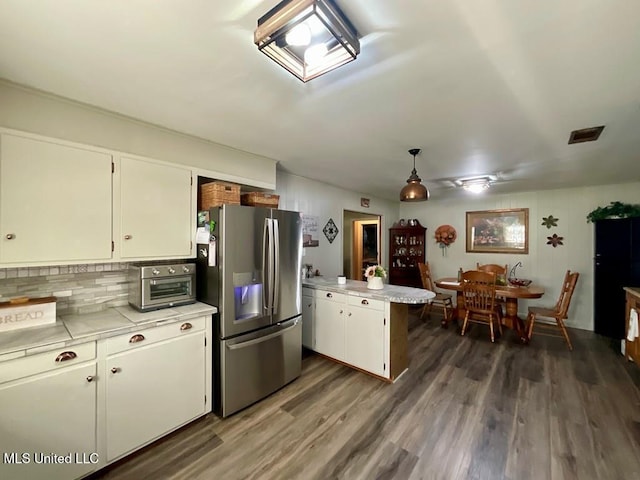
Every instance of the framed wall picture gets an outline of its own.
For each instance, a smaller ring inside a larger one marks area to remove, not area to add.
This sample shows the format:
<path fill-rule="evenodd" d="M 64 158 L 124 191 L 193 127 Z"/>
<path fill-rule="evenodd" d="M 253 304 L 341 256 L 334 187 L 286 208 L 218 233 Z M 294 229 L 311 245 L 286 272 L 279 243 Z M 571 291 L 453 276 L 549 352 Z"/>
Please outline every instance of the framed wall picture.
<path fill-rule="evenodd" d="M 466 212 L 466 251 L 472 253 L 491 253 L 528 254 L 528 217 L 529 211 L 526 207 L 521 209 L 508 209 Z"/>

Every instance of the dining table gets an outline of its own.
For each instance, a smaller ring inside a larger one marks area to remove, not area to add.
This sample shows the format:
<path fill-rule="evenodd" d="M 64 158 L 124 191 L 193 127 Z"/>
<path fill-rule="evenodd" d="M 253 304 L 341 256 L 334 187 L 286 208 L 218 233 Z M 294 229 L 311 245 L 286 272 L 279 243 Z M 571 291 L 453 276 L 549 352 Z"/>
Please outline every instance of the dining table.
<path fill-rule="evenodd" d="M 544 288 L 538 285 L 532 284 L 528 286 L 514 286 L 509 284 L 507 285 L 496 285 L 496 297 L 500 297 L 505 298 L 505 310 L 502 320 L 502 325 L 515 330 L 520 339 L 524 343 L 528 343 L 528 338 L 523 320 L 518 315 L 518 299 L 534 299 L 541 298 L 545 292 Z M 435 280 L 436 287 L 443 289 L 456 291 L 456 306 L 454 312 L 442 325 L 446 327 L 453 318 L 460 320 L 464 320 L 466 312 L 464 308 L 464 301 L 462 283 L 458 281 L 456 277 L 447 277 Z"/>

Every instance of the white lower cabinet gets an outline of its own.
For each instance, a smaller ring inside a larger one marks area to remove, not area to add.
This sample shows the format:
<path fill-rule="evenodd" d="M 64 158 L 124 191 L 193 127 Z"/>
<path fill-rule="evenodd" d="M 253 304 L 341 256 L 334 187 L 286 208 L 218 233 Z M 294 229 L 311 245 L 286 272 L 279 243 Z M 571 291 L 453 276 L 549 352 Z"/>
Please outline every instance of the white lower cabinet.
<path fill-rule="evenodd" d="M 317 291 L 322 294 L 316 296 L 315 301 L 316 310 L 315 315 L 315 350 L 318 352 L 342 361 L 345 357 L 345 318 L 344 314 L 347 296 L 343 294 Z"/>
<path fill-rule="evenodd" d="M 98 461 L 96 441 L 96 411 L 97 385 L 95 352 L 95 343 L 91 342 L 57 351 L 47 352 L 0 363 L 0 409 L 0 479 L 28 479 L 67 480 L 84 476 L 96 468 L 92 462 Z"/>
<path fill-rule="evenodd" d="M 315 347 L 315 299 L 313 296 L 313 291 L 302 288 L 302 345 L 307 348 L 313 350 Z"/>
<path fill-rule="evenodd" d="M 386 321 L 383 301 L 363 299 L 359 297 L 350 297 L 345 325 L 346 348 L 345 362 L 380 376 L 386 375 L 386 357 L 385 353 L 386 327 Z"/>
<path fill-rule="evenodd" d="M 392 372 L 390 366 L 391 335 L 390 322 L 391 311 L 389 302 L 357 296 L 315 289 L 315 315 L 313 325 L 313 332 L 315 336 L 315 345 L 312 349 L 322 354 L 376 375 L 393 380 L 396 376 L 396 371 Z M 404 321 L 406 329 L 406 317 Z"/>
<path fill-rule="evenodd" d="M 111 338 L 106 341 L 108 354 L 106 365 L 106 439 L 107 461 L 110 462 L 148 443 L 205 413 L 205 344 L 204 317 L 195 321 L 174 324 Z"/>
<path fill-rule="evenodd" d="M 180 427 L 211 410 L 209 394 L 211 386 L 211 316 L 204 316 L 184 321 L 150 328 L 93 342 L 89 342 L 0 362 L 0 479 L 57 480 L 73 480 L 84 476 Z"/>

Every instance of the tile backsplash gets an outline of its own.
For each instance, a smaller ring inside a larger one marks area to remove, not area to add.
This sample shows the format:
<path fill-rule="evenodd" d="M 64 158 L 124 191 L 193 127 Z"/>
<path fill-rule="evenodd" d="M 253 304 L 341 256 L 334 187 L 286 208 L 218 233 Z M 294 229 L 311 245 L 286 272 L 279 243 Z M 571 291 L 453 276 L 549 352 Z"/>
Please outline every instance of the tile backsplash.
<path fill-rule="evenodd" d="M 30 297 L 40 297 L 53 296 L 57 297 L 57 314 L 79 314 L 96 312 L 111 307 L 127 305 L 128 301 L 128 282 L 127 275 L 128 263 L 109 263 L 107 264 L 87 264 L 37 267 L 0 269 L 0 301 L 6 301 L 12 298 L 25 296 Z"/>

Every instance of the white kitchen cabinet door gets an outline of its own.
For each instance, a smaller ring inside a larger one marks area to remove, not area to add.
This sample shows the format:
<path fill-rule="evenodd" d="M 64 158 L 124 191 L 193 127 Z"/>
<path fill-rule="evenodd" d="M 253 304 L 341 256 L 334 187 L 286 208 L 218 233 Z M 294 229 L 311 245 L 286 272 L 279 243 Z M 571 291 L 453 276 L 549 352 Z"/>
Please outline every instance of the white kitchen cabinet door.
<path fill-rule="evenodd" d="M 346 302 L 323 297 L 316 297 L 315 302 L 316 309 L 315 316 L 315 346 L 314 350 L 330 357 L 343 361 L 345 357 L 345 319 L 344 312 L 346 308 Z M 344 297 L 343 295 L 333 294 L 333 297 Z"/>
<path fill-rule="evenodd" d="M 120 257 L 125 259 L 138 258 L 185 257 L 191 255 L 192 229 L 192 217 L 196 214 L 192 210 L 192 198 L 191 171 L 185 168 L 122 156 L 120 166 Z"/>
<path fill-rule="evenodd" d="M 0 264 L 27 264 L 39 262 L 91 261 L 110 260 L 112 255 L 112 156 L 99 151 L 9 134 L 2 134 L 0 140 Z"/>
<path fill-rule="evenodd" d="M 107 357 L 106 416 L 106 429 L 107 461 L 111 461 L 153 440 L 204 413 L 205 407 L 205 332 L 201 331 L 148 345 Z"/>
<path fill-rule="evenodd" d="M 385 334 L 385 322 L 384 311 L 358 306 L 349 305 L 349 309 L 345 321 L 345 331 L 346 343 L 345 362 L 377 375 L 387 376 L 385 369 L 385 344 L 387 340 Z"/>
<path fill-rule="evenodd" d="M 302 295 L 302 345 L 309 349 L 314 349 L 315 341 L 315 318 L 315 298 L 311 295 Z"/>
<path fill-rule="evenodd" d="M 105 465 L 104 460 L 96 465 L 91 461 L 97 461 L 96 448 L 96 364 L 92 363 L 70 367 L 0 385 L 0 451 L 3 457 L 0 461 L 0 478 L 6 479 L 55 480 L 73 480 Z M 71 463 L 51 463 L 52 454 L 70 456 Z"/>

